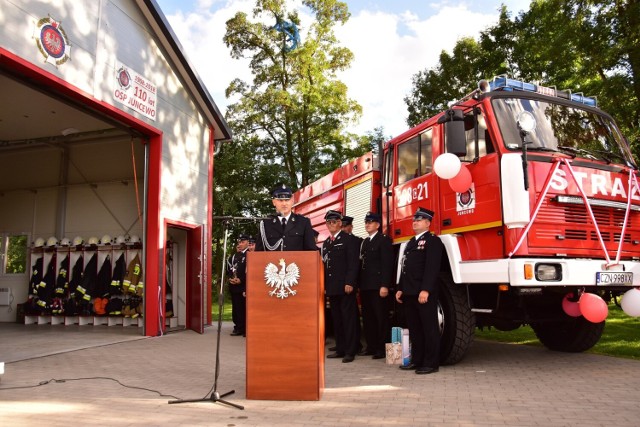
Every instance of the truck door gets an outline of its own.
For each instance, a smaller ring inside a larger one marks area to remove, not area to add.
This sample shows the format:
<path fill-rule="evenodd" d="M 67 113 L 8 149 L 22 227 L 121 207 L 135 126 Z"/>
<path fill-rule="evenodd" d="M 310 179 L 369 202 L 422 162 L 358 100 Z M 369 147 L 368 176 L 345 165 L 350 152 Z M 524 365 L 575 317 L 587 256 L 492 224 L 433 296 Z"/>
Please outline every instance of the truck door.
<path fill-rule="evenodd" d="M 472 180 L 471 187 L 463 193 L 458 193 L 453 190 L 446 179 L 439 179 L 440 207 L 440 217 L 438 221 L 441 234 L 456 233 L 462 233 L 468 244 L 476 248 L 479 244 L 483 248 L 467 255 L 467 259 L 491 258 L 502 256 L 502 242 L 496 229 L 502 225 L 500 188 L 499 159 L 493 144 L 492 132 L 488 128 L 483 111 L 477 107 L 466 112 L 464 116 L 465 134 L 467 145 L 466 155 L 460 158 L 463 167 L 469 170 Z"/>
<path fill-rule="evenodd" d="M 412 215 L 419 206 L 436 211 L 438 202 L 437 193 L 437 178 L 432 171 L 432 146 L 435 132 L 434 128 L 428 128 L 423 132 L 408 139 L 396 145 L 395 152 L 396 157 L 393 180 L 392 191 L 387 191 L 387 194 L 391 193 L 388 203 L 391 228 L 389 232 L 395 244 L 407 240 L 413 235 L 412 224 Z"/>

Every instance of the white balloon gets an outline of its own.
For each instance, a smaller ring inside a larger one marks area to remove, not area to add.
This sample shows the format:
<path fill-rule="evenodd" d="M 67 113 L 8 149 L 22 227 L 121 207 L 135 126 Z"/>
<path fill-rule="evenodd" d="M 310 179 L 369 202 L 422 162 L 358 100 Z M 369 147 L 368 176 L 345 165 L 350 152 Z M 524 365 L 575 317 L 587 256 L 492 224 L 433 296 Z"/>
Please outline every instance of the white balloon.
<path fill-rule="evenodd" d="M 439 178 L 444 179 L 450 179 L 456 176 L 459 172 L 461 168 L 461 163 L 458 157 L 451 153 L 444 153 L 437 157 L 434 163 L 433 167 L 436 174 Z"/>
<path fill-rule="evenodd" d="M 631 289 L 624 294 L 621 301 L 621 307 L 626 314 L 633 317 L 640 317 L 640 290 L 635 288 Z"/>

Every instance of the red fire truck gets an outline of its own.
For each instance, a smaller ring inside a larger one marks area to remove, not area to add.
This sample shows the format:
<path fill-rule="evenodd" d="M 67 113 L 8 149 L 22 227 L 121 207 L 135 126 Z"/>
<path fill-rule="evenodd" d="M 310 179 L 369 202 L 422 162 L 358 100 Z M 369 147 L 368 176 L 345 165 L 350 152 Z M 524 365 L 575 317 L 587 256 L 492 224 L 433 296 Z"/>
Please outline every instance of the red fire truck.
<path fill-rule="evenodd" d="M 479 83 L 478 89 L 437 115 L 385 143 L 379 154 L 368 153 L 294 193 L 295 211 L 309 217 L 322 242 L 328 235 L 322 218 L 329 208 L 354 217 L 354 234 L 364 236 L 364 214 L 369 210 L 382 213 L 384 232 L 392 238 L 399 260 L 406 243 L 412 236 L 412 215 L 419 206 L 436 212 L 430 230 L 441 238 L 446 248 L 446 259 L 441 268 L 440 317 L 442 336 L 442 364 L 452 364 L 461 360 L 473 340 L 475 328 L 490 327 L 508 331 L 529 324 L 545 347 L 558 351 L 581 352 L 593 347 L 601 337 L 605 322 L 591 322 L 581 315 L 570 316 L 563 308 L 563 299 L 574 303 L 583 292 L 598 294 L 607 302 L 640 284 L 640 194 L 636 177 L 637 167 L 627 143 L 610 115 L 597 108 L 595 98 L 499 76 Z M 450 180 L 438 176 L 437 158 L 444 155 L 457 157 L 472 179 L 466 188 L 454 190 Z"/>

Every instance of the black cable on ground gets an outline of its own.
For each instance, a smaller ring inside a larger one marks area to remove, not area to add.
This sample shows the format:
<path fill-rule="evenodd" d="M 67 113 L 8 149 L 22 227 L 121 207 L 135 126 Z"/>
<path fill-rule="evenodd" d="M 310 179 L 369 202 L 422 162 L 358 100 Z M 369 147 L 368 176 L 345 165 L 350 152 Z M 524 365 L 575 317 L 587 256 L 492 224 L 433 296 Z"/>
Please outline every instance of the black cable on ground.
<path fill-rule="evenodd" d="M 175 399 L 179 399 L 173 395 L 163 394 L 156 390 L 150 389 L 143 387 L 133 386 L 127 385 L 114 378 L 108 377 L 87 377 L 85 378 L 69 378 L 57 379 L 53 378 L 49 380 L 42 381 L 36 385 L 23 386 L 11 387 L 0 387 L 0 391 L 7 390 L 26 389 L 30 388 L 34 388 L 46 385 L 52 383 L 63 383 L 72 381 L 93 380 L 109 380 L 115 382 L 121 386 L 127 388 L 147 391 L 158 394 L 159 397 L 169 397 Z"/>

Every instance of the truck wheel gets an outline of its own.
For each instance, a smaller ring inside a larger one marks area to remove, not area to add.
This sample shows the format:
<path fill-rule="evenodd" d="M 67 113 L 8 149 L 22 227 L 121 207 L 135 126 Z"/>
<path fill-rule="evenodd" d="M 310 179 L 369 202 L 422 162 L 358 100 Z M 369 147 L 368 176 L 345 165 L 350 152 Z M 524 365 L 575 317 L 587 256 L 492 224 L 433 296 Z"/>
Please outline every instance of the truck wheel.
<path fill-rule="evenodd" d="M 475 315 L 470 309 L 467 299 L 467 295 L 465 289 L 462 285 L 455 284 L 449 274 L 441 274 L 440 281 L 438 315 L 440 324 L 441 338 L 441 345 L 440 360 L 442 365 L 452 365 L 457 363 L 463 358 L 474 339 L 475 327 Z"/>
<path fill-rule="evenodd" d="M 551 350 L 566 352 L 583 352 L 593 347 L 600 339 L 604 329 L 605 322 L 597 323 L 592 323 L 588 321 L 583 317 L 568 317 L 568 315 L 566 320 L 541 323 L 532 323 L 531 326 L 539 340 L 544 346 Z"/>

